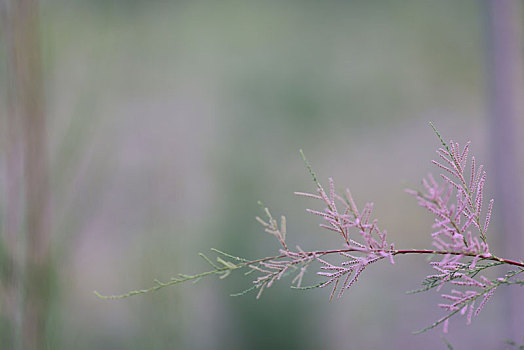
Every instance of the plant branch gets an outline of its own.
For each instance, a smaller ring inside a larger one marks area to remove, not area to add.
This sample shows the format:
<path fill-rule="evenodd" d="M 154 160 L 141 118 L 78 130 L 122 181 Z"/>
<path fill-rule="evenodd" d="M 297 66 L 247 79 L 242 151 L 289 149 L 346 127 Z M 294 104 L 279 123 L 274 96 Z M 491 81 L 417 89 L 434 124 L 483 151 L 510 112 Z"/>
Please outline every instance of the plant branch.
<path fill-rule="evenodd" d="M 211 275 L 223 275 L 220 277 L 226 277 L 225 274 L 238 269 L 264 262 L 286 258 L 288 255 L 284 254 L 246 261 L 245 259 L 239 258 L 222 252 L 215 249 L 212 250 L 216 252 L 242 262 L 236 264 L 226 261 L 223 267 L 218 267 L 214 265 L 216 269 L 193 275 L 181 275 L 177 278 L 173 278 L 167 282 L 163 282 L 155 280 L 156 285 L 151 288 L 131 291 L 127 293 L 119 295 L 103 295 L 96 291 L 93 291 L 97 297 L 108 300 L 121 299 L 136 295 L 145 294 L 151 292 L 157 291 L 163 288 L 184 282 L 192 281 L 196 282 L 202 278 Z M 355 252 L 377 253 L 380 251 L 394 255 L 420 254 L 441 255 L 460 255 L 474 257 L 478 255 L 471 253 L 453 252 L 437 250 L 418 249 L 402 250 L 371 250 L 362 249 L 348 248 L 346 249 L 322 250 L 316 251 L 304 252 L 304 254 L 310 257 L 319 257 L 327 255 Z M 494 256 L 483 257 L 484 260 L 496 261 L 505 264 L 524 268 L 524 262 L 507 259 Z M 295 262 L 291 261 L 290 264 L 295 265 L 300 263 L 300 261 Z M 210 262 L 210 260 L 206 258 L 206 261 Z"/>

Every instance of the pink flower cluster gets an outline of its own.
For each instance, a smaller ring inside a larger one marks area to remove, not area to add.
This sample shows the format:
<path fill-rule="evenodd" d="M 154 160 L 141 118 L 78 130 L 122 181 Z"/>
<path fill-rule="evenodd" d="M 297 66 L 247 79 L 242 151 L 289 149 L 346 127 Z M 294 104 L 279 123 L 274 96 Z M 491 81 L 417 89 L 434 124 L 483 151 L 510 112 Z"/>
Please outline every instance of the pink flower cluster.
<path fill-rule="evenodd" d="M 444 174 L 440 175 L 443 180 L 443 184 L 439 184 L 430 173 L 427 179 L 422 180 L 427 193 L 426 194 L 417 191 L 409 190 L 406 191 L 416 196 L 420 205 L 428 210 L 436 216 L 433 226 L 437 231 L 432 234 L 433 244 L 437 249 L 456 252 L 473 253 L 486 257 L 490 256 L 489 247 L 486 241 L 486 235 L 490 221 L 493 204 L 491 199 L 483 225 L 481 225 L 481 211 L 486 174 L 482 165 L 476 170 L 474 157 L 472 157 L 469 183 L 466 179 L 464 172 L 466 168 L 469 148 L 469 141 L 463 151 L 459 153 L 459 144 L 452 141 L 449 148 L 440 148 L 437 152 L 444 164 L 434 161 L 433 163 L 454 177 L 450 178 Z M 454 196 L 455 200 L 452 204 L 449 202 Z M 472 228 L 478 234 L 473 234 Z"/>
<path fill-rule="evenodd" d="M 317 182 L 317 194 L 297 192 L 295 194 L 323 201 L 326 206 L 322 211 L 307 209 L 308 212 L 322 217 L 325 223 L 319 225 L 321 227 L 336 232 L 344 239 L 346 251 L 338 253 L 346 260 L 338 265 L 334 265 L 319 257 L 315 259 L 322 264 L 317 274 L 327 279 L 319 287 L 333 286 L 330 299 L 332 299 L 338 289 L 338 297 L 342 296 L 345 290 L 351 287 L 368 265 L 384 258 L 389 258 L 393 265 L 393 254 L 394 246 L 387 243 L 386 238 L 387 232 L 379 229 L 376 219 L 370 219 L 374 203 L 367 203 L 361 212 L 359 211 L 348 188 L 346 191 L 346 198 L 336 195 L 334 187 L 334 181 L 330 177 L 329 182 L 330 186 L 329 197 L 321 185 Z M 351 238 L 350 230 L 356 231 L 359 236 Z M 337 206 L 337 202 L 342 207 L 341 211 Z"/>
<path fill-rule="evenodd" d="M 478 315 L 489 298 L 494 292 L 496 287 L 485 276 L 479 275 L 476 266 L 480 260 L 492 257 L 486 238 L 494 201 L 490 201 L 485 219 L 481 221 L 483 196 L 486 174 L 482 165 L 476 168 L 474 156 L 471 160 L 471 166 L 468 168 L 468 156 L 470 143 L 468 142 L 462 151 L 458 143 L 450 141 L 449 146 L 443 142 L 443 147 L 437 151 L 441 162 L 433 161 L 435 165 L 450 175 L 440 174 L 443 183 L 438 183 L 431 174 L 423 182 L 426 193 L 410 190 L 406 190 L 417 197 L 419 205 L 425 208 L 435 215 L 435 221 L 432 227 L 437 230 L 432 234 L 433 244 L 439 251 L 447 252 L 440 261 L 430 263 L 437 273 L 426 277 L 438 281 L 437 291 L 447 282 L 463 289 L 462 291 L 454 289 L 448 294 L 441 294 L 444 299 L 452 302 L 448 304 L 438 304 L 441 308 L 454 314 L 459 311 L 463 315 L 467 313 L 467 323 L 469 324 L 473 315 Z M 475 301 L 482 295 L 485 297 L 474 312 Z M 449 316 L 443 319 L 444 331 L 447 332 Z M 469 178 L 464 172 L 469 169 Z"/>

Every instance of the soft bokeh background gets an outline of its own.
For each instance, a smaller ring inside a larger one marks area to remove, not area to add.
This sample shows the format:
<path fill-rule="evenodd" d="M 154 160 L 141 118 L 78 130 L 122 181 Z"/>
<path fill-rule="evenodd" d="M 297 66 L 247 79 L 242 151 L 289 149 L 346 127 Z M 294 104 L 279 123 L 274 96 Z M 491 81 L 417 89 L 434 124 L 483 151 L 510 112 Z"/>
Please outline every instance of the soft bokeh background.
<path fill-rule="evenodd" d="M 208 268 L 197 254 L 213 247 L 249 258 L 273 254 L 279 246 L 272 236 L 265 234 L 253 217 L 260 214 L 259 199 L 269 206 L 275 215 L 287 215 L 289 243 L 307 249 L 336 248 L 342 244 L 334 234 L 317 229 L 318 220 L 304 212 L 311 202 L 294 196 L 292 191 L 311 191 L 314 187 L 298 152 L 302 148 L 323 182 L 333 176 L 339 189 L 350 187 L 358 203 L 375 202 L 375 216 L 398 248 L 430 248 L 431 218 L 402 189 L 419 185 L 439 144 L 427 122 L 433 121 L 444 136 L 462 142 L 472 139 L 474 152 L 485 163 L 490 174 L 486 8 L 482 1 L 195 1 L 49 0 L 40 2 L 40 25 L 52 200 L 52 251 L 57 281 L 49 320 L 48 341 L 52 348 L 75 349 L 422 349 L 445 348 L 439 329 L 415 336 L 410 334 L 440 317 L 438 294 L 406 295 L 405 291 L 416 288 L 429 270 L 423 257 L 398 258 L 395 267 L 385 263 L 369 267 L 358 282 L 342 299 L 329 303 L 329 290 L 293 291 L 285 280 L 267 290 L 259 301 L 252 295 L 236 298 L 228 296 L 249 286 L 250 279 L 237 276 L 223 280 L 213 278 L 119 301 L 102 301 L 93 295 L 95 289 L 107 295 L 150 286 L 153 279 L 167 280 L 178 273 L 195 273 Z M 469 328 L 461 317 L 452 321 L 454 332 L 447 337 L 458 348 L 502 348 L 504 339 L 502 300 L 496 296 Z M 311 273 L 306 282 L 319 281 Z"/>

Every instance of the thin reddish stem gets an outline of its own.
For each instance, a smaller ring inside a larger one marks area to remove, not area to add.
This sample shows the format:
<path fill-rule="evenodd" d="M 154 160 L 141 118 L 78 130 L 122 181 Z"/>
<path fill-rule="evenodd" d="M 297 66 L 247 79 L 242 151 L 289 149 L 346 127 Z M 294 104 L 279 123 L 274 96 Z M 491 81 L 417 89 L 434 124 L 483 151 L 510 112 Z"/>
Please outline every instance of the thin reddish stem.
<path fill-rule="evenodd" d="M 437 250 L 418 249 L 406 250 L 373 250 L 369 251 L 360 249 L 350 248 L 345 249 L 329 250 L 305 252 L 306 255 L 311 256 L 316 255 L 321 256 L 325 255 L 342 253 L 349 252 L 377 252 L 381 251 L 387 253 L 391 253 L 392 255 L 415 254 L 429 254 L 448 255 L 446 254 L 455 255 L 460 255 L 473 257 L 481 255 L 480 254 L 457 252 L 453 252 Z M 495 256 L 491 256 L 489 257 L 481 257 L 485 260 L 497 261 L 506 264 L 520 267 L 524 268 L 524 262 L 520 261 L 516 261 Z M 288 256 L 284 255 L 280 255 L 278 256 L 273 256 L 246 262 L 246 265 L 250 265 L 274 259 L 284 258 Z"/>

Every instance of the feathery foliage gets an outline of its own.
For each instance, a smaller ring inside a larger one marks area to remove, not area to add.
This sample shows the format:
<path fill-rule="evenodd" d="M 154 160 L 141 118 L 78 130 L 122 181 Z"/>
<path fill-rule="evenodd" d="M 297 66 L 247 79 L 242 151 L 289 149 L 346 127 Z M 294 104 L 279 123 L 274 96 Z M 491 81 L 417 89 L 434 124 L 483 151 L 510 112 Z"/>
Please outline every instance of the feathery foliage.
<path fill-rule="evenodd" d="M 486 175 L 482 165 L 477 165 L 474 156 L 469 159 L 470 143 L 461 148 L 459 144 L 452 141 L 446 143 L 435 127 L 431 125 L 442 145 L 437 151 L 439 161 L 431 161 L 442 172 L 437 180 L 430 174 L 422 181 L 424 190 L 405 190 L 417 198 L 418 204 L 435 216 L 431 237 L 434 249 L 396 249 L 393 243 L 387 243 L 387 231 L 379 228 L 377 220 L 372 218 L 373 203 L 367 203 L 359 210 L 348 188 L 342 195 L 336 193 L 333 179 L 329 178 L 326 191 L 301 150 L 300 152 L 316 187 L 314 193 L 294 192 L 299 196 L 322 203 L 322 209 L 305 209 L 310 213 L 321 218 L 320 227 L 330 231 L 340 237 L 342 246 L 331 250 L 316 250 L 306 251 L 297 246 L 292 250 L 286 243 L 286 218 L 281 215 L 280 222 L 275 219 L 268 208 L 261 205 L 266 218 L 256 217 L 267 233 L 275 237 L 281 246 L 277 253 L 269 256 L 252 260 L 232 255 L 213 248 L 216 262 L 200 252 L 200 256 L 212 267 L 209 271 L 191 275 L 181 274 L 166 282 L 155 280 L 155 285 L 147 289 L 137 290 L 119 295 L 105 296 L 95 292 L 98 297 L 105 299 L 119 299 L 155 291 L 177 284 L 190 281 L 197 282 L 204 277 L 215 275 L 222 279 L 227 278 L 233 272 L 243 270 L 245 275 L 254 275 L 251 287 L 232 296 L 241 296 L 255 291 L 257 299 L 276 282 L 287 276 L 293 276 L 291 288 L 301 290 L 329 287 L 331 291 L 329 299 L 339 298 L 354 284 L 369 265 L 384 260 L 394 265 L 394 256 L 407 254 L 428 255 L 432 258 L 429 263 L 436 272 L 425 277 L 420 288 L 409 293 L 425 292 L 436 289 L 444 300 L 439 306 L 445 314 L 432 324 L 415 333 L 419 333 L 442 325 L 444 334 L 448 332 L 450 319 L 457 314 L 465 316 L 467 324 L 471 323 L 474 316 L 478 316 L 488 301 L 499 287 L 509 285 L 524 285 L 524 281 L 517 278 L 524 270 L 524 262 L 501 258 L 492 253 L 488 244 L 488 230 L 494 201 L 490 200 L 486 210 L 483 206 Z M 318 266 L 316 274 L 321 279 L 319 283 L 311 286 L 302 286 L 303 278 L 311 264 Z M 512 270 L 495 279 L 488 279 L 485 272 L 499 266 L 512 266 Z M 336 264 L 332 258 L 338 256 Z"/>

